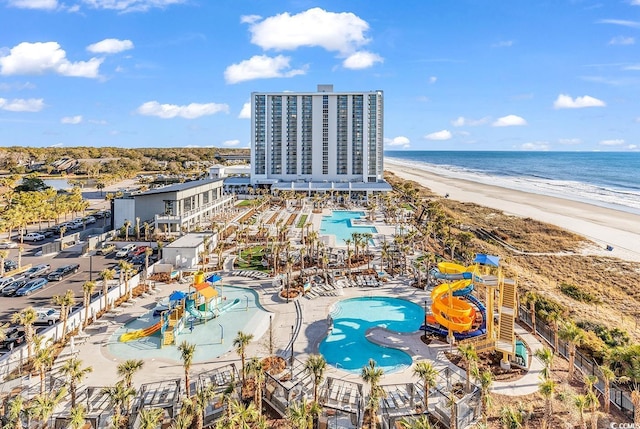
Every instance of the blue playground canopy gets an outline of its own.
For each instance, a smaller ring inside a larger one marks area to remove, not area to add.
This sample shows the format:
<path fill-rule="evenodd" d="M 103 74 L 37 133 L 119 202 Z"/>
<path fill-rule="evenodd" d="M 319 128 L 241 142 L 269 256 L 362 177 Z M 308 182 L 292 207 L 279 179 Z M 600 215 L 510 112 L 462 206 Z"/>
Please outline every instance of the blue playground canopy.
<path fill-rule="evenodd" d="M 169 299 L 171 301 L 177 301 L 181 300 L 185 298 L 187 294 L 185 292 L 179 291 L 174 291 L 170 294 Z"/>
<path fill-rule="evenodd" d="M 222 279 L 220 275 L 216 274 L 214 274 L 205 280 L 208 282 L 213 283 L 221 280 Z"/>
<path fill-rule="evenodd" d="M 484 254 L 477 254 L 473 262 L 485 265 L 497 267 L 499 266 L 499 256 L 490 255 Z"/>

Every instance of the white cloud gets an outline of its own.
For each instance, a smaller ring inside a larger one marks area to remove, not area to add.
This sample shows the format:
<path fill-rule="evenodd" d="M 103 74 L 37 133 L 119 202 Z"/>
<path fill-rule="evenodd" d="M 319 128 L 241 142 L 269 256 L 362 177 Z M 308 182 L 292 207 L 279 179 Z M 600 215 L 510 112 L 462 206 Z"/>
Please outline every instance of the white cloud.
<path fill-rule="evenodd" d="M 194 119 L 202 116 L 215 114 L 221 112 L 228 113 L 229 109 L 228 105 L 224 104 L 210 103 L 205 104 L 193 103 L 183 106 L 168 104 L 161 104 L 156 101 L 151 101 L 143 104 L 136 110 L 139 114 L 147 116 L 156 116 L 165 119 L 169 119 L 177 117 L 181 117 L 187 119 Z"/>
<path fill-rule="evenodd" d="M 27 9 L 37 9 L 50 10 L 55 9 L 59 6 L 57 0 L 9 0 L 8 3 L 9 6 L 18 8 Z"/>
<path fill-rule="evenodd" d="M 622 26 L 634 28 L 640 28 L 640 22 L 636 21 L 625 20 L 617 19 L 604 19 L 597 21 L 598 23 L 609 24 L 610 24 Z"/>
<path fill-rule="evenodd" d="M 109 123 L 105 120 L 101 120 L 89 119 L 88 122 L 92 124 L 101 125 L 106 125 Z"/>
<path fill-rule="evenodd" d="M 627 146 L 627 149 L 631 150 L 635 150 L 638 149 L 638 145 L 634 144 L 631 144 Z"/>
<path fill-rule="evenodd" d="M 79 124 L 81 123 L 83 119 L 82 115 L 77 115 L 75 116 L 65 117 L 61 118 L 61 123 L 64 124 Z"/>
<path fill-rule="evenodd" d="M 430 76 L 428 80 L 429 84 L 434 84 L 436 83 L 438 78 L 435 76 Z"/>
<path fill-rule="evenodd" d="M 8 100 L 0 97 L 0 109 L 8 111 L 19 112 L 38 112 L 44 108 L 44 103 L 43 99 L 16 99 Z"/>
<path fill-rule="evenodd" d="M 490 121 L 490 117 L 484 117 L 480 119 L 474 119 L 466 118 L 462 116 L 461 116 L 450 122 L 452 125 L 457 127 L 464 126 L 478 126 L 486 124 Z"/>
<path fill-rule="evenodd" d="M 390 138 L 385 138 L 384 140 L 384 144 L 389 147 L 395 147 L 400 146 L 403 148 L 409 148 L 410 146 L 410 139 L 404 136 L 396 136 L 398 137 Z"/>
<path fill-rule="evenodd" d="M 109 38 L 90 45 L 86 48 L 89 52 L 96 53 L 113 54 L 132 49 L 134 48 L 134 43 L 130 40 L 118 40 L 120 39 Z"/>
<path fill-rule="evenodd" d="M 640 0 L 631 0 L 630 3 L 632 5 L 636 6 L 640 6 Z"/>
<path fill-rule="evenodd" d="M 425 135 L 424 138 L 428 140 L 448 140 L 452 138 L 452 133 L 449 131 L 447 129 L 435 132 Z"/>
<path fill-rule="evenodd" d="M 28 74 L 43 74 L 49 72 L 55 73 L 66 76 L 93 78 L 99 77 L 99 68 L 104 59 L 92 58 L 88 61 L 70 62 L 66 57 L 66 53 L 57 42 L 38 42 L 34 43 L 22 42 L 11 49 L 8 55 L 0 57 L 0 74 L 5 75 Z"/>
<path fill-rule="evenodd" d="M 518 126 L 522 126 L 527 125 L 527 121 L 523 118 L 519 116 L 515 115 L 508 115 L 497 119 L 497 120 L 492 123 L 492 127 L 501 127 Z"/>
<path fill-rule="evenodd" d="M 273 78 L 290 77 L 298 75 L 305 74 L 305 69 L 290 69 L 290 57 L 279 55 L 276 57 L 271 57 L 264 55 L 259 55 L 230 66 L 225 70 L 224 74 L 226 82 L 233 84 L 254 79 Z"/>
<path fill-rule="evenodd" d="M 223 142 L 222 145 L 228 147 L 234 147 L 239 145 L 240 144 L 240 140 L 235 139 L 233 140 L 228 140 Z"/>
<path fill-rule="evenodd" d="M 582 140 L 578 138 L 562 138 L 558 140 L 558 143 L 564 145 L 577 145 L 582 143 Z"/>
<path fill-rule="evenodd" d="M 625 140 L 623 139 L 609 139 L 607 140 L 602 140 L 598 143 L 601 145 L 606 146 L 620 146 L 625 144 Z"/>
<path fill-rule="evenodd" d="M 185 3 L 187 0 L 81 0 L 86 4 L 96 9 L 102 9 L 115 10 L 121 12 L 144 12 L 154 8 L 164 8 L 171 5 Z"/>
<path fill-rule="evenodd" d="M 12 83 L 8 83 L 0 82 L 0 91 L 13 91 L 32 90 L 36 88 L 36 85 L 33 84 L 29 82 L 20 83 L 18 82 Z"/>
<path fill-rule="evenodd" d="M 348 55 L 358 50 L 357 48 L 370 43 L 365 34 L 369 29 L 369 24 L 354 14 L 346 12 L 340 13 L 329 12 L 317 7 L 291 16 L 288 12 L 266 18 L 260 22 L 256 20 L 250 25 L 251 42 L 265 49 L 284 50 L 294 50 L 302 46 L 311 47 L 322 47 L 328 51 L 337 52 Z"/>
<path fill-rule="evenodd" d="M 634 121 L 637 123 L 640 123 L 640 117 L 636 117 Z"/>
<path fill-rule="evenodd" d="M 596 98 L 587 95 L 580 97 L 576 97 L 574 100 L 571 96 L 564 94 L 560 94 L 554 103 L 554 108 L 557 109 L 578 108 L 595 107 L 602 107 L 607 106 L 605 102 Z"/>
<path fill-rule="evenodd" d="M 500 41 L 498 42 L 493 44 L 492 47 L 497 48 L 505 47 L 509 47 L 513 46 L 514 42 L 513 40 L 507 40 L 505 41 Z"/>
<path fill-rule="evenodd" d="M 363 69 L 368 68 L 372 66 L 378 62 L 383 62 L 383 58 L 376 54 L 366 51 L 360 51 L 352 54 L 343 61 L 343 66 L 348 69 Z"/>
<path fill-rule="evenodd" d="M 633 37 L 618 36 L 613 38 L 609 41 L 609 45 L 631 45 L 635 44 L 635 38 Z"/>
<path fill-rule="evenodd" d="M 251 103 L 249 102 L 245 102 L 247 103 L 244 103 L 242 108 L 238 116 L 239 119 L 250 119 L 251 117 Z"/>
<path fill-rule="evenodd" d="M 632 65 L 626 66 L 622 69 L 624 70 L 627 70 L 636 71 L 640 70 L 640 64 L 636 64 Z"/>
<path fill-rule="evenodd" d="M 243 23 L 253 24 L 254 23 L 262 19 L 262 16 L 258 15 L 243 15 L 245 16 L 241 16 L 240 22 Z"/>
<path fill-rule="evenodd" d="M 550 147 L 548 143 L 543 141 L 539 142 L 531 142 L 525 143 L 520 146 L 521 150 L 530 151 L 548 151 Z"/>

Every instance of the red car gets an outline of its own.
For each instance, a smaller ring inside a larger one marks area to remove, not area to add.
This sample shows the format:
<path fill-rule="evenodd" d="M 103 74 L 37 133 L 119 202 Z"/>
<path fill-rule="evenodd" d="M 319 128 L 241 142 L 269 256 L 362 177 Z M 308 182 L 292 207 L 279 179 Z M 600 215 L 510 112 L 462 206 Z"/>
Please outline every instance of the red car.
<path fill-rule="evenodd" d="M 131 251 L 129 254 L 130 257 L 134 257 L 139 255 L 143 255 L 148 247 L 150 246 L 138 246 L 138 247 Z"/>

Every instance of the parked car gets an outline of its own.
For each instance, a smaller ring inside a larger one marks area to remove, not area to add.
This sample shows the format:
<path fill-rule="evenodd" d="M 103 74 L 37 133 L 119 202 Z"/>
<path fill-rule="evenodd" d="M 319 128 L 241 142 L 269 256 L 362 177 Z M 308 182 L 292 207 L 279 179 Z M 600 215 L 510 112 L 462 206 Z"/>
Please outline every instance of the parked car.
<path fill-rule="evenodd" d="M 55 231 L 51 228 L 47 228 L 49 229 L 41 230 L 43 231 L 39 232 L 47 238 L 51 237 L 55 235 L 56 235 L 56 231 Z"/>
<path fill-rule="evenodd" d="M 37 318 L 34 324 L 45 324 L 50 326 L 54 324 L 60 320 L 60 312 L 52 308 L 35 308 L 36 314 L 37 314 Z"/>
<path fill-rule="evenodd" d="M 35 242 L 44 240 L 46 237 L 42 234 L 35 232 L 24 234 L 23 241 L 28 241 Z"/>
<path fill-rule="evenodd" d="M 15 296 L 25 296 L 29 295 L 34 292 L 43 288 L 49 281 L 45 278 L 39 278 L 28 281 L 26 284 L 16 291 Z"/>
<path fill-rule="evenodd" d="M 13 350 L 15 346 L 19 345 L 24 343 L 26 339 L 26 335 L 24 329 L 24 328 L 15 327 L 11 327 L 5 332 L 6 338 L 0 342 L 0 347 L 9 350 Z"/>
<path fill-rule="evenodd" d="M 79 229 L 84 227 L 85 225 L 85 223 L 83 219 L 81 218 L 76 218 L 78 219 L 74 219 L 71 223 L 75 225 L 76 229 Z"/>
<path fill-rule="evenodd" d="M 146 255 L 144 254 L 139 254 L 141 255 L 134 256 L 128 259 L 128 263 L 129 262 L 135 265 L 143 265 L 143 267 L 146 263 Z M 151 265 L 157 261 L 157 257 L 153 255 L 149 255 L 149 265 Z"/>
<path fill-rule="evenodd" d="M 0 289 L 1 289 L 13 282 L 16 280 L 12 277 L 3 277 L 5 278 L 0 278 Z"/>
<path fill-rule="evenodd" d="M 19 245 L 15 242 L 8 240 L 2 240 L 4 241 L 0 241 L 0 249 L 11 249 L 19 247 L 17 246 Z"/>
<path fill-rule="evenodd" d="M 118 251 L 115 256 L 117 257 L 115 258 L 124 258 L 128 256 L 129 252 L 135 249 L 137 245 L 133 244 L 127 244 L 119 250 Z"/>
<path fill-rule="evenodd" d="M 92 224 L 96 223 L 96 218 L 93 216 L 88 216 L 84 218 L 83 219 L 85 224 Z"/>
<path fill-rule="evenodd" d="M 34 266 L 28 270 L 24 272 L 24 275 L 28 278 L 33 278 L 42 276 L 49 272 L 50 268 L 50 264 L 39 264 Z"/>
<path fill-rule="evenodd" d="M 4 268 L 5 272 L 14 270 L 18 268 L 18 264 L 16 261 L 12 260 L 5 260 L 4 263 Z"/>
<path fill-rule="evenodd" d="M 47 275 L 47 279 L 51 281 L 60 281 L 65 277 L 69 275 L 77 273 L 79 269 L 79 264 L 70 264 L 58 268 L 54 271 Z"/>
<path fill-rule="evenodd" d="M 23 279 L 15 280 L 12 282 L 7 284 L 3 287 L 0 290 L 3 296 L 14 296 L 17 290 L 24 286 L 28 280 L 28 279 L 24 278 Z"/>
<path fill-rule="evenodd" d="M 113 243 L 109 242 L 105 242 L 97 249 L 96 250 L 96 254 L 99 255 L 107 255 L 111 253 L 116 250 L 116 246 Z"/>

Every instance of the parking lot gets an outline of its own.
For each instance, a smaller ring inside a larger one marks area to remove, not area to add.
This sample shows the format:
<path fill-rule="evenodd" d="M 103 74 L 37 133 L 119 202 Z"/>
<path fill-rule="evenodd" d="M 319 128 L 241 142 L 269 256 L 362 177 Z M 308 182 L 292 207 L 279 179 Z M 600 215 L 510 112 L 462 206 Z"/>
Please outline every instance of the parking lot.
<path fill-rule="evenodd" d="M 24 243 L 24 252 L 22 256 L 22 266 L 30 264 L 34 266 L 38 264 L 51 264 L 50 272 L 62 266 L 75 263 L 79 264 L 79 269 L 76 274 L 72 274 L 59 281 L 50 281 L 44 288 L 37 291 L 28 296 L 0 297 L 0 322 L 7 322 L 11 319 L 11 315 L 29 306 L 38 307 L 55 307 L 52 303 L 52 296 L 64 294 L 68 289 L 73 290 L 77 305 L 81 305 L 83 297 L 82 286 L 86 281 L 92 280 L 96 282 L 96 290 L 95 295 L 99 295 L 102 288 L 102 283 L 99 278 L 99 274 L 103 269 L 117 267 L 119 260 L 115 256 L 115 251 L 106 256 L 96 255 L 94 251 L 87 255 L 80 255 L 82 243 L 53 255 L 35 256 L 44 242 Z M 18 260 L 18 249 L 8 249 L 10 253 L 7 259 Z M 120 244 L 118 248 L 125 244 Z"/>

